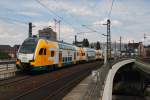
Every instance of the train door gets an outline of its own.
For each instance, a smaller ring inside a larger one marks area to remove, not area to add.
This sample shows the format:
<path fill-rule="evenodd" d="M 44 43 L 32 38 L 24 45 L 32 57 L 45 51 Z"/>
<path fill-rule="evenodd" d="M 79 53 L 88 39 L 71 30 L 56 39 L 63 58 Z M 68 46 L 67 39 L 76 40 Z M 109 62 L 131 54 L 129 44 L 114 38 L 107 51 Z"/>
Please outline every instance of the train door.
<path fill-rule="evenodd" d="M 74 64 L 76 64 L 76 51 L 74 51 Z"/>
<path fill-rule="evenodd" d="M 59 65 L 57 66 L 61 67 L 62 65 L 62 51 L 59 51 Z"/>
<path fill-rule="evenodd" d="M 76 52 L 74 52 L 74 59 L 76 62 Z"/>
<path fill-rule="evenodd" d="M 46 54 L 47 56 L 47 50 L 48 49 L 44 48 L 43 53 L 43 65 L 47 65 L 47 61 L 46 56 L 47 58 Z"/>
<path fill-rule="evenodd" d="M 45 57 L 44 52 L 44 48 L 40 48 L 39 53 L 39 55 L 37 59 L 38 61 L 38 66 L 43 66 L 44 62 L 44 55 Z"/>

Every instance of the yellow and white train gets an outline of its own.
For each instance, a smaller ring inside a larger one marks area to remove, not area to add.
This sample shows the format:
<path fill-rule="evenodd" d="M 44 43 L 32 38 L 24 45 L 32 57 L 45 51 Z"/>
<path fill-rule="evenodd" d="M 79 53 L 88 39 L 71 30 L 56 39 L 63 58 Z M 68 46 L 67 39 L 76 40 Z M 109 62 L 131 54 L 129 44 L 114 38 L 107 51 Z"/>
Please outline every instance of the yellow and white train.
<path fill-rule="evenodd" d="M 31 38 L 27 38 L 22 44 L 19 49 L 18 51 L 16 65 L 19 69 L 28 71 L 45 70 L 49 70 L 59 67 L 57 68 L 63 67 L 67 65 L 73 64 L 77 64 L 81 62 L 87 62 L 89 61 L 102 59 L 102 55 L 101 50 L 98 50 L 87 48 L 78 47 L 67 43 L 52 41 L 47 40 L 43 39 Z"/>

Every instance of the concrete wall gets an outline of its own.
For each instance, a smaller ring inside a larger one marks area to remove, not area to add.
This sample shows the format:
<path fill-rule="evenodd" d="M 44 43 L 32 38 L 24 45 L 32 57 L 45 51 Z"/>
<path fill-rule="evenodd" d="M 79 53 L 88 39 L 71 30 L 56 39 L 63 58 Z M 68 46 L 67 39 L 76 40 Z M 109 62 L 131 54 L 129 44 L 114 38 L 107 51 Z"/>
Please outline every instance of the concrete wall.
<path fill-rule="evenodd" d="M 130 63 L 135 62 L 135 59 L 129 59 L 131 60 L 126 60 L 119 62 L 112 66 L 112 70 L 111 68 L 110 70 L 106 79 L 106 80 L 103 93 L 102 100 L 112 100 L 112 96 L 113 82 L 114 77 L 116 73 L 119 69 L 125 65 Z"/>

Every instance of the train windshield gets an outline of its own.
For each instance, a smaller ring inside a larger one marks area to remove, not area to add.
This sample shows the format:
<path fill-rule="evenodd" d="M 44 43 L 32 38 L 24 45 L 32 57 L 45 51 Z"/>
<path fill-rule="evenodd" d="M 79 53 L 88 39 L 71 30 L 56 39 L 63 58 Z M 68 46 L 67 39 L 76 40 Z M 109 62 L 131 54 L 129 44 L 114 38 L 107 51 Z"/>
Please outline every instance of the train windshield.
<path fill-rule="evenodd" d="M 38 41 L 34 39 L 27 39 L 29 40 L 25 40 L 22 45 L 19 51 L 21 53 L 34 53 L 35 51 L 36 46 Z"/>

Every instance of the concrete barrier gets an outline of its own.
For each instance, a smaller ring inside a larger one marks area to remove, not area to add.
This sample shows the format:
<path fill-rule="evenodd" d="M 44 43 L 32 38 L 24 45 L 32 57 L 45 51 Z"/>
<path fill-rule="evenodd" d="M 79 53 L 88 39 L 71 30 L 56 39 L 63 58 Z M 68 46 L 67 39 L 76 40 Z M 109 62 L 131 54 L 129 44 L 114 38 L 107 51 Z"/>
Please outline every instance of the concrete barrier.
<path fill-rule="evenodd" d="M 127 60 L 121 61 L 112 66 L 112 69 L 109 70 L 106 80 L 103 93 L 102 100 L 112 100 L 112 96 L 113 82 L 114 77 L 116 73 L 120 68 L 126 64 L 128 64 L 136 61 L 134 60 L 136 59 L 131 59 Z"/>
<path fill-rule="evenodd" d="M 11 62 L 7 63 L 1 63 L 0 66 L 0 80 L 2 80 L 12 77 L 14 77 L 16 74 L 17 69 L 14 63 L 9 63 Z"/>
<path fill-rule="evenodd" d="M 16 69 L 10 69 L 12 70 L 8 70 L 2 71 L 0 73 L 0 80 L 6 79 L 12 77 L 16 75 Z"/>

